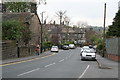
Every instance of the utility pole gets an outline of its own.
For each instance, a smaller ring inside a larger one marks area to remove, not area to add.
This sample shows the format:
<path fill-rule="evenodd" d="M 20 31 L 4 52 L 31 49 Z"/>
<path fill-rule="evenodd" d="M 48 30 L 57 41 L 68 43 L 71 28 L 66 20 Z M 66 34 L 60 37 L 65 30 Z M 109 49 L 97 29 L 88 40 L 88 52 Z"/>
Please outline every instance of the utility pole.
<path fill-rule="evenodd" d="M 36 14 L 39 21 L 39 24 L 41 24 L 41 34 L 40 32 L 41 40 L 39 37 L 40 41 L 40 53 L 42 53 L 42 36 L 43 30 L 42 32 L 43 22 L 44 24 L 43 19 L 43 13 L 45 12 L 40 13 L 42 14 L 42 24 L 37 13 L 37 9 L 36 11 Z M 42 4 L 46 5 L 46 3 L 47 5 L 46 0 L 39 0 L 38 5 Z M 36 7 L 37 7 L 37 6 L 36 5 Z"/>
<path fill-rule="evenodd" d="M 106 18 L 106 2 L 104 5 L 104 22 L 103 27 L 104 25 L 103 34 L 103 55 L 102 56 L 104 57 L 105 52 L 104 54 L 105 50 L 105 30 Z"/>
<path fill-rule="evenodd" d="M 43 28 L 44 22 L 43 17 L 43 13 L 45 13 L 45 12 L 44 10 L 41 14 L 41 21 L 42 19 L 41 28 L 41 39 L 40 43 L 41 41 L 40 46 L 40 53 L 42 53 L 43 46 L 42 48 L 43 42 Z"/>

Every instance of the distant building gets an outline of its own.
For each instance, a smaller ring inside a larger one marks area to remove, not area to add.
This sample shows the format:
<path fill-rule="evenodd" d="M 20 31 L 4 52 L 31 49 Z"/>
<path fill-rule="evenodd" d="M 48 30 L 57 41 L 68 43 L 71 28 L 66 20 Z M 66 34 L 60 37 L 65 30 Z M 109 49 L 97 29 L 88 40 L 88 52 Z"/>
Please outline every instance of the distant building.
<path fill-rule="evenodd" d="M 86 42 L 88 43 L 92 43 L 91 38 L 94 36 L 100 36 L 103 32 L 103 27 L 91 26 L 85 28 L 84 29 L 86 33 L 85 34 Z M 105 30 L 107 31 L 108 27 L 107 29 L 107 26 Z"/>
<path fill-rule="evenodd" d="M 98 34 L 101 34 L 103 31 L 103 27 L 89 26 L 91 27 L 85 28 L 85 30 L 86 32 L 92 29 L 94 31 Z M 107 31 L 107 28 L 106 29 Z"/>

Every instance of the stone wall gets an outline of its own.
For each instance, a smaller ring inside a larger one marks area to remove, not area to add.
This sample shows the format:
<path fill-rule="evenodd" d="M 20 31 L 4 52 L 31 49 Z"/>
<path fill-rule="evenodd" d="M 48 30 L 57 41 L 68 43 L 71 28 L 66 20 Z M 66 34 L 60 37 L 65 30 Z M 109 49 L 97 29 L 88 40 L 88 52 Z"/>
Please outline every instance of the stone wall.
<path fill-rule="evenodd" d="M 21 57 L 23 57 L 35 55 L 35 46 L 23 47 L 17 47 L 16 42 L 17 41 L 3 41 L 2 44 L 2 58 L 3 60 L 8 59 L 16 58 Z M 19 52 L 19 57 L 18 55 Z"/>
<path fill-rule="evenodd" d="M 17 48 L 15 42 L 16 41 L 3 41 L 2 44 L 2 59 L 16 58 L 17 56 L 16 52 L 17 54 Z"/>
<path fill-rule="evenodd" d="M 19 49 L 20 57 L 23 57 L 35 55 L 35 47 L 20 47 Z"/>

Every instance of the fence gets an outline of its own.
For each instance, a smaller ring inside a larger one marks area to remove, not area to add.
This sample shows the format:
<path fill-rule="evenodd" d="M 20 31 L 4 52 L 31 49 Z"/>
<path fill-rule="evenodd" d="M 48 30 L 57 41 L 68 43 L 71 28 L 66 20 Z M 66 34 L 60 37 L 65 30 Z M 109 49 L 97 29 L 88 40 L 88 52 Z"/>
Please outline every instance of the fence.
<path fill-rule="evenodd" d="M 117 61 L 119 61 L 120 57 L 120 38 L 107 38 L 106 41 L 106 49 L 107 53 L 106 56 L 111 59 Z"/>

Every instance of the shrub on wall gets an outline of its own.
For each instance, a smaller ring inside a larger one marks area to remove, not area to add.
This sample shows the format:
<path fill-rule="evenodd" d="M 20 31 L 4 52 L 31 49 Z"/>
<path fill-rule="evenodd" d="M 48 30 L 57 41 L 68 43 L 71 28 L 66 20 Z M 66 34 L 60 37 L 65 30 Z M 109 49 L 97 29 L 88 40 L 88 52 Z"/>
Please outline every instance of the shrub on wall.
<path fill-rule="evenodd" d="M 5 20 L 7 21 L 2 21 L 2 39 L 5 40 L 15 40 L 19 39 L 19 38 L 21 34 L 20 30 L 21 26 L 20 28 L 20 22 L 15 20 Z"/>

